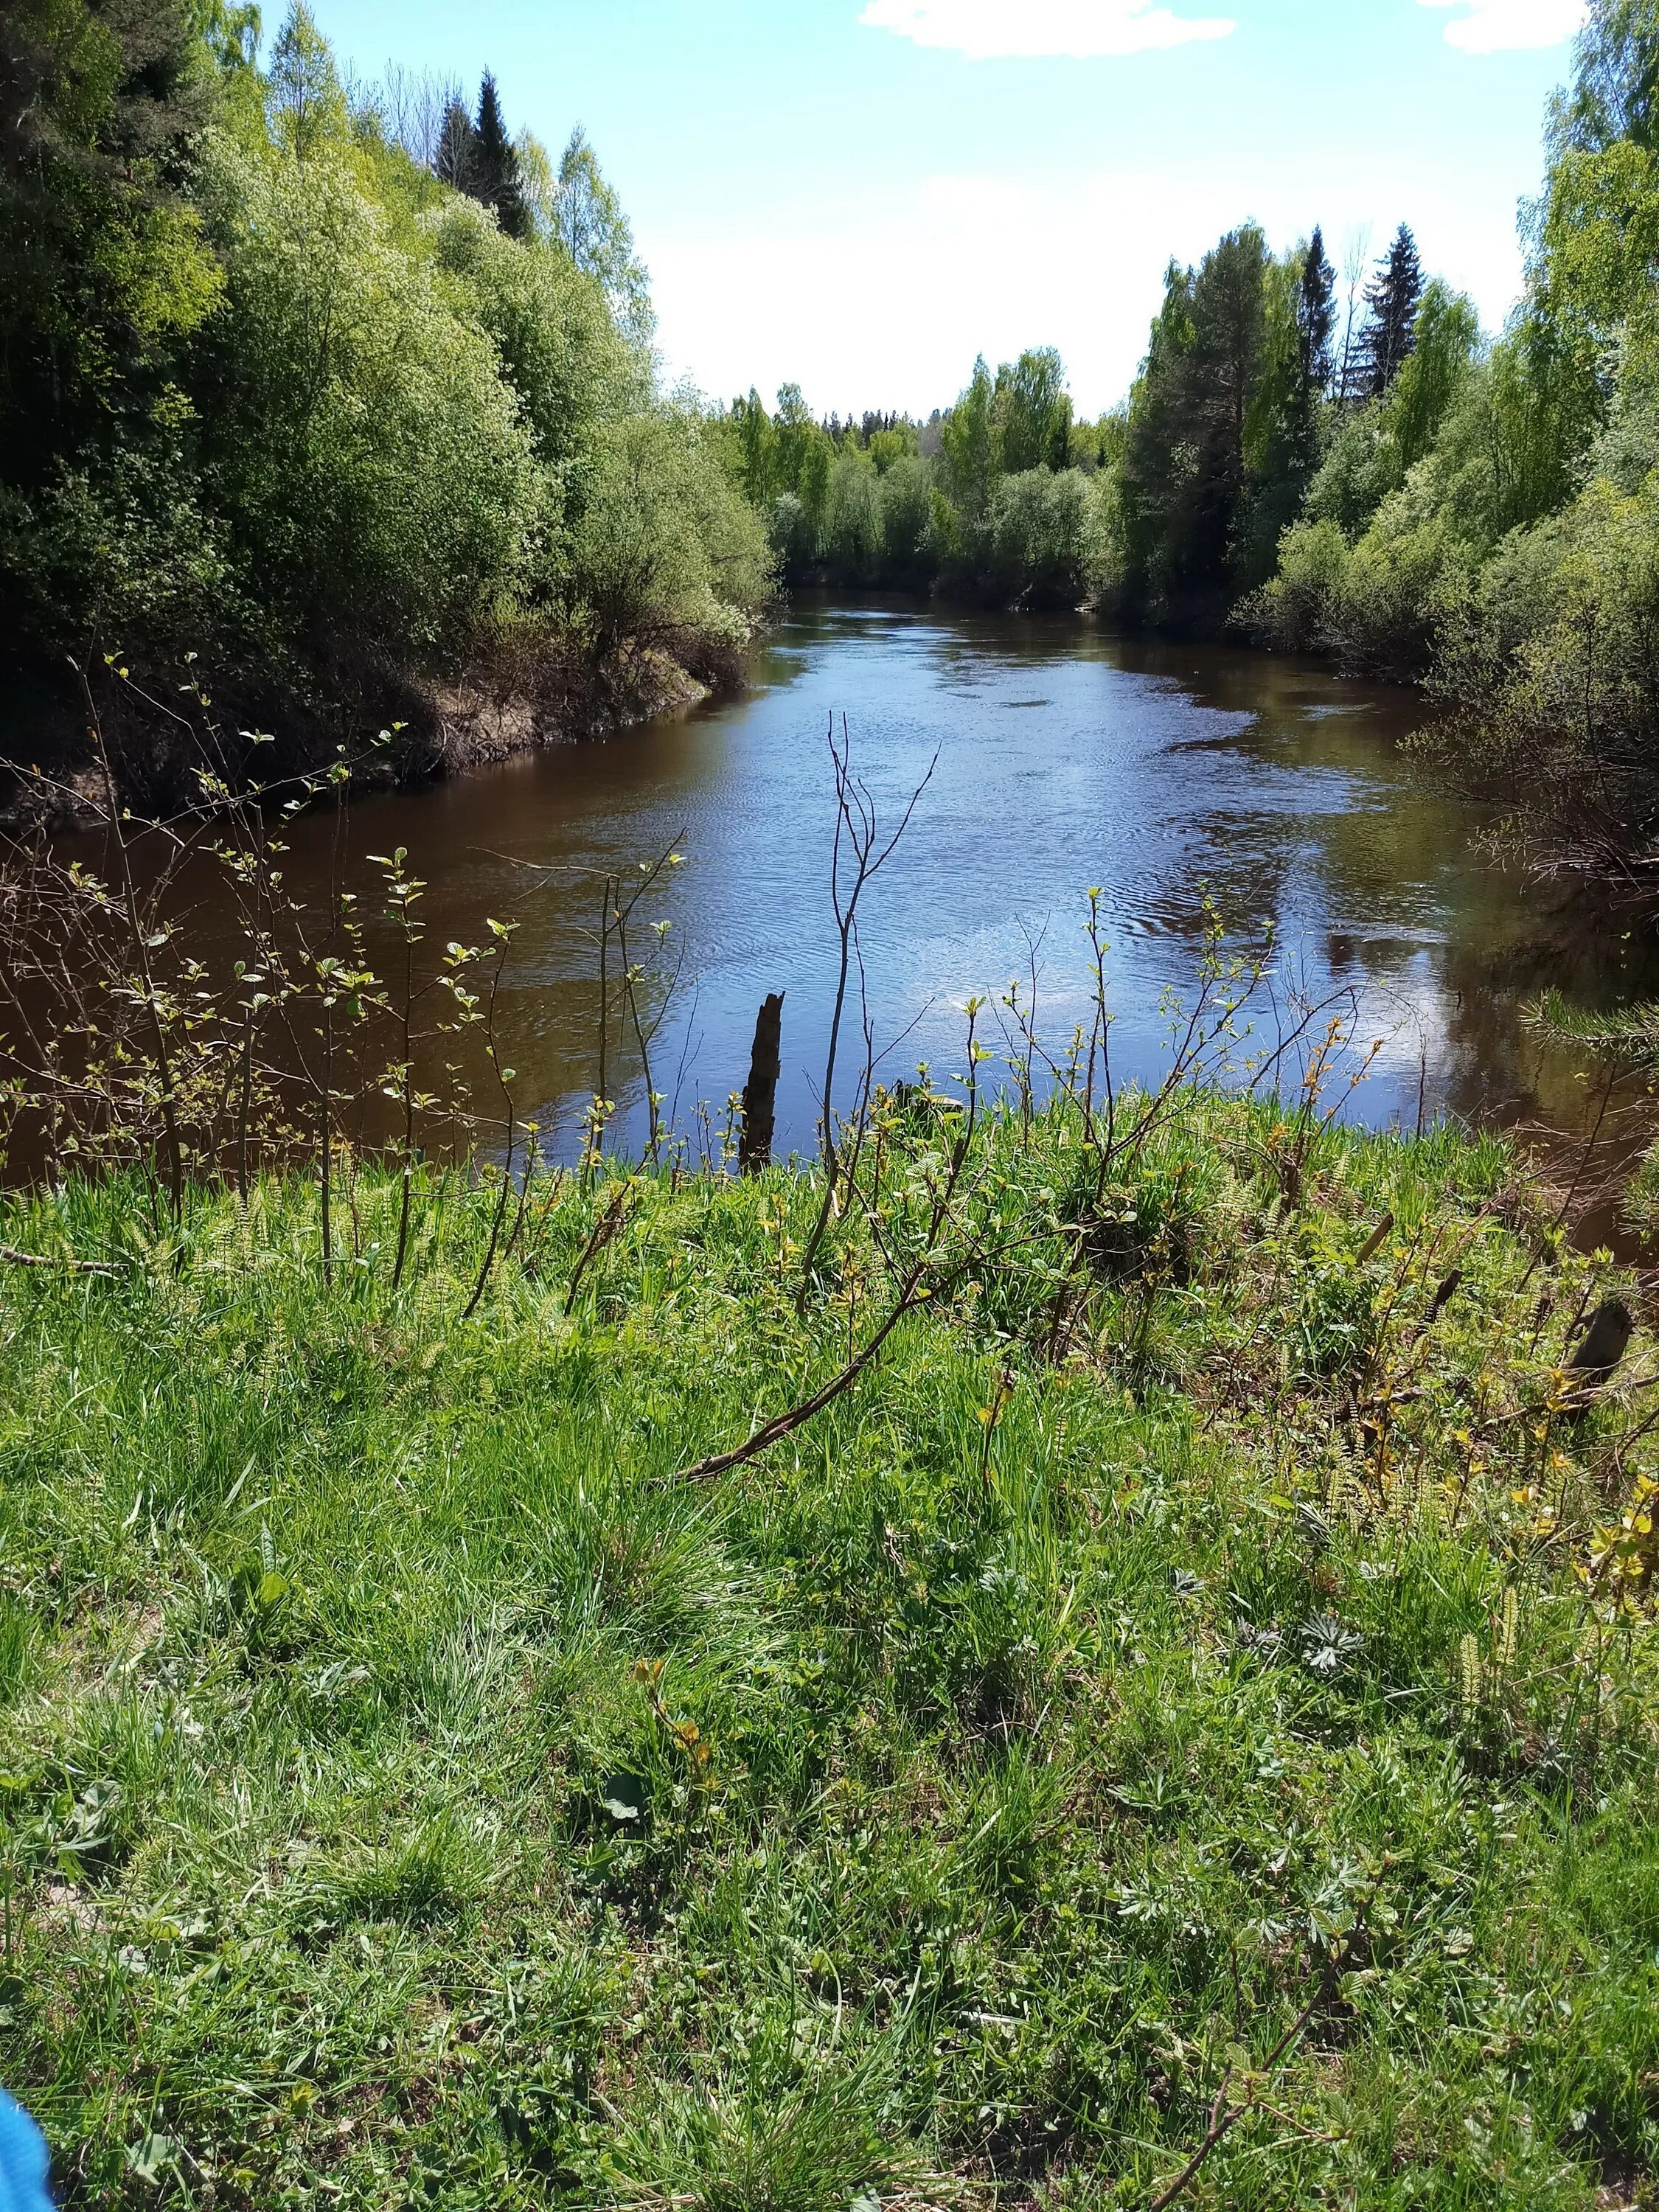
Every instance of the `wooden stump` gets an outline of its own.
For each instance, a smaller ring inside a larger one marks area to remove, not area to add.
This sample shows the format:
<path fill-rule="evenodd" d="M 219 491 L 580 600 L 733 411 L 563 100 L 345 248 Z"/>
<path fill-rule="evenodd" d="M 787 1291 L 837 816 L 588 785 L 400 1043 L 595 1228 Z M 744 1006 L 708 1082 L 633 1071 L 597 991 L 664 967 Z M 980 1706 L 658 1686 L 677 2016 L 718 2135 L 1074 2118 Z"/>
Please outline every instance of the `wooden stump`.
<path fill-rule="evenodd" d="M 1605 1299 L 1598 1308 L 1568 1368 L 1569 1376 L 1585 1390 L 1594 1390 L 1610 1382 L 1624 1358 L 1634 1332 L 1635 1320 L 1626 1301 L 1616 1295 Z"/>
<path fill-rule="evenodd" d="M 739 1153 L 739 1167 L 744 1174 L 756 1172 L 770 1164 L 775 1128 L 776 1086 L 781 1074 L 781 1029 L 783 994 L 769 994 L 758 1010 L 748 1080 L 743 1092 L 743 1117 Z"/>

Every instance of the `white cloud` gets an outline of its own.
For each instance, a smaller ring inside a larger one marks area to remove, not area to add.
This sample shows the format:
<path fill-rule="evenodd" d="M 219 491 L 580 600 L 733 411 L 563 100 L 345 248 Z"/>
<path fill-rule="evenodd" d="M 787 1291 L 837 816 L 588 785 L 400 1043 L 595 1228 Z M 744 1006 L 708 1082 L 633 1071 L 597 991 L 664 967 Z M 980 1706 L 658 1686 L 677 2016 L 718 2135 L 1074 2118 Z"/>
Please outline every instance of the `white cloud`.
<path fill-rule="evenodd" d="M 956 52 L 970 59 L 1015 57 L 1087 58 L 1124 55 L 1227 37 L 1237 26 L 1226 18 L 1186 18 L 1151 0 L 869 0 L 860 21 L 910 39 L 919 46 Z"/>
<path fill-rule="evenodd" d="M 1446 42 L 1469 53 L 1482 54 L 1510 50 L 1546 48 L 1566 41 L 1583 26 L 1586 13 L 1585 0 L 1419 0 L 1421 5 L 1438 8 L 1467 6 L 1468 11 L 1446 25 Z"/>
<path fill-rule="evenodd" d="M 981 350 L 994 365 L 1034 344 L 1054 343 L 1061 350 L 1080 411 L 1091 417 L 1124 396 L 1145 349 L 1170 255 L 1194 263 L 1241 216 L 1239 171 L 1224 152 L 1212 161 L 1075 173 L 1044 179 L 944 174 L 879 195 L 857 208 L 827 203 L 808 217 L 795 205 L 754 211 L 741 228 L 720 221 L 640 224 L 639 244 L 650 270 L 670 376 L 685 372 L 708 392 L 726 398 L 755 384 L 768 398 L 786 379 L 799 379 L 818 412 L 896 407 L 922 414 L 956 398 Z M 1357 140 L 1348 161 L 1323 170 L 1319 213 L 1333 249 L 1357 225 L 1385 241 L 1407 206 L 1425 264 L 1474 297 L 1488 327 L 1498 326 L 1522 285 L 1511 183 L 1452 161 L 1404 175 L 1385 135 L 1382 143 Z M 1294 242 L 1309 222 L 1306 148 L 1289 143 L 1254 168 L 1249 207 L 1277 246 Z"/>

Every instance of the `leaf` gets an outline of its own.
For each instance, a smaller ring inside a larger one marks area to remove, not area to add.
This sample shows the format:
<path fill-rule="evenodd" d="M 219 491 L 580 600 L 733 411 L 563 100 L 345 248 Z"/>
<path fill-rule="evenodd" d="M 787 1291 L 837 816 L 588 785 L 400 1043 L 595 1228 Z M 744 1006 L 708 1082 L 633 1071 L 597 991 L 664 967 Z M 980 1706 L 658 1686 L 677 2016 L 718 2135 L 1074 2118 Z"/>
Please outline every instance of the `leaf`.
<path fill-rule="evenodd" d="M 620 1772 L 609 1777 L 603 1787 L 601 1800 L 605 1810 L 618 1823 L 642 1820 L 648 1792 L 641 1777 Z"/>
<path fill-rule="evenodd" d="M 127 2151 L 126 2160 L 131 2171 L 141 2180 L 153 2184 L 159 2180 L 164 2171 L 177 2161 L 181 2147 L 177 2140 L 163 2133 L 153 2131 L 145 2136 L 140 2143 Z"/>

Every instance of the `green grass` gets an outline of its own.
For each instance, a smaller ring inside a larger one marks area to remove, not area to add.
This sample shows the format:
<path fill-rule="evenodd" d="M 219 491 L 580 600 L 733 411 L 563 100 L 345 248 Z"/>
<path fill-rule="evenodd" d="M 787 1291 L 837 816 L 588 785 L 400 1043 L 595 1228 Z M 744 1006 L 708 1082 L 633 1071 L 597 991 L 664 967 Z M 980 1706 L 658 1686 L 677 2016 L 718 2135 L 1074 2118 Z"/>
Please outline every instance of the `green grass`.
<path fill-rule="evenodd" d="M 0 2075 L 46 2125 L 70 2205 L 690 2206 L 708 2212 L 844 2212 L 869 2206 L 1145 2207 L 1200 2142 L 1225 2073 L 1248 2108 L 1191 2185 L 1193 2205 L 1573 2209 L 1659 2197 L 1659 1802 L 1644 1527 L 1618 1528 L 1650 1455 L 1640 1375 L 1589 1416 L 1562 1411 L 1553 1374 L 1597 1267 L 1559 1249 L 1505 1150 L 1456 1138 L 1319 1139 L 1294 1218 L 1280 1210 L 1270 1114 L 1194 1097 L 1114 1195 L 1088 1301 L 1068 1329 L 1048 1322 L 1083 1162 L 1074 1116 L 989 1127 L 968 1208 L 1006 1241 L 902 1329 L 853 1390 L 767 1457 L 706 1485 L 675 1478 L 830 1375 L 881 1308 L 868 1238 L 842 1223 L 800 1321 L 795 1266 L 817 1198 L 811 1179 L 646 1177 L 566 1316 L 569 1273 L 610 1191 L 568 1183 L 461 1323 L 493 1203 L 487 1186 L 422 1190 L 411 1279 L 389 1291 L 397 1188 L 366 1175 L 356 1190 L 356 1255 L 322 1281 L 313 1189 L 268 1182 L 251 1206 L 197 1192 L 177 1240 L 159 1243 L 131 1186 L 12 1200 L 0 1234 L 13 1247 L 121 1262 L 118 1277 L 0 1269 Z M 1601 1529 L 1629 1571 L 1585 1582 Z M 1425 1334 L 1435 1285 L 1455 1264 L 1465 1282 Z M 1269 2078 L 1261 2062 L 1305 2008 L 1307 2027 Z M 1385 1207 L 1397 1225 L 1370 1261 L 1357 1257 Z"/>

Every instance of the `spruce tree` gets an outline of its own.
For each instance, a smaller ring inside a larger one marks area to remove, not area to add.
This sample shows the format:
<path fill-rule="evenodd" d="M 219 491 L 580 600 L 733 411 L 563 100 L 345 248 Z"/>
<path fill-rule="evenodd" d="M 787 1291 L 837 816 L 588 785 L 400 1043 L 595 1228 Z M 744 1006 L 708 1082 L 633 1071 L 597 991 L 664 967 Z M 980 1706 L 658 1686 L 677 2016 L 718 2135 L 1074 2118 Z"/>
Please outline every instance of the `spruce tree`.
<path fill-rule="evenodd" d="M 1365 297 L 1371 317 L 1364 340 L 1368 396 L 1379 398 L 1388 391 L 1415 345 L 1415 319 L 1423 292 L 1423 280 L 1416 246 L 1409 228 L 1402 223 L 1386 258 L 1381 262 Z"/>
<path fill-rule="evenodd" d="M 1316 225 L 1305 254 L 1296 301 L 1300 377 L 1305 392 L 1315 400 L 1324 398 L 1332 385 L 1334 370 L 1332 345 L 1335 318 L 1334 290 L 1336 272 L 1327 257 L 1321 228 Z"/>
<path fill-rule="evenodd" d="M 502 232 L 518 240 L 527 235 L 530 226 L 515 152 L 507 135 L 494 76 L 487 71 L 482 80 L 475 135 L 475 178 L 465 188 L 495 211 Z"/>

